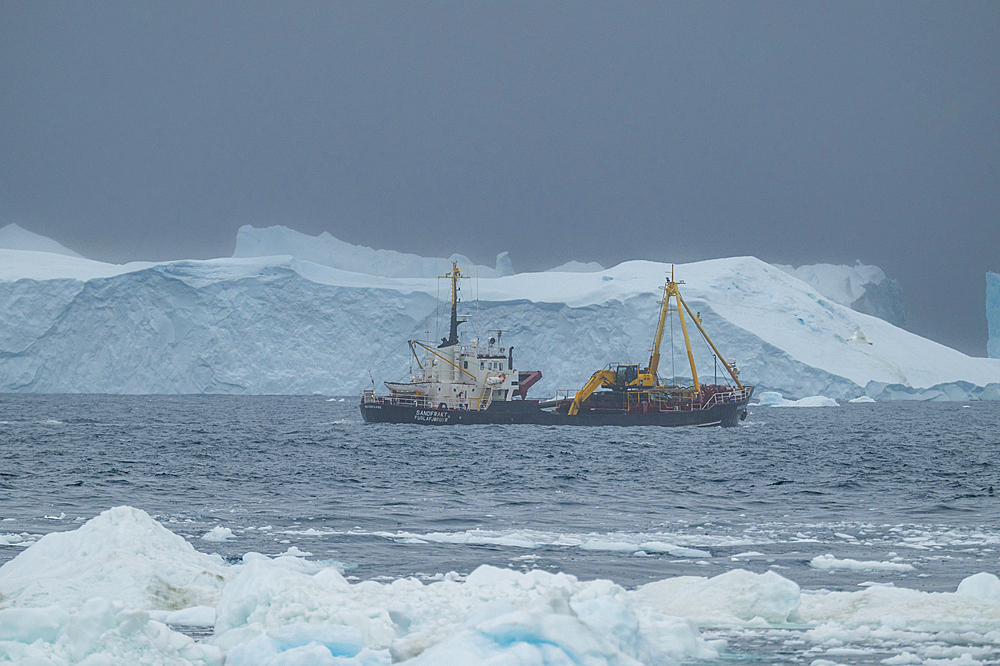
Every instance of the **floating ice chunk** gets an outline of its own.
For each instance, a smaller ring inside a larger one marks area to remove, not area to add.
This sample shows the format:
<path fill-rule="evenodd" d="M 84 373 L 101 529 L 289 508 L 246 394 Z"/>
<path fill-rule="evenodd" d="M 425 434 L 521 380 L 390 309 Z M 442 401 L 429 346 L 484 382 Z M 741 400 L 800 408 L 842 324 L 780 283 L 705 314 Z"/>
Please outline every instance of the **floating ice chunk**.
<path fill-rule="evenodd" d="M 0 546 L 14 546 L 27 547 L 34 543 L 34 539 L 29 536 L 31 535 L 24 535 L 11 533 L 9 534 L 0 534 Z"/>
<path fill-rule="evenodd" d="M 981 599 L 1000 602 L 1000 579 L 995 575 L 985 572 L 981 572 L 965 578 L 959 585 L 955 594 Z"/>
<path fill-rule="evenodd" d="M 224 542 L 235 537 L 231 529 L 227 527 L 218 526 L 214 527 L 200 538 L 203 540 L 213 542 Z"/>
<path fill-rule="evenodd" d="M 835 407 L 839 406 L 836 400 L 823 396 L 811 396 L 794 401 L 789 401 L 789 403 L 780 406 L 795 407 Z"/>
<path fill-rule="evenodd" d="M 175 610 L 200 605 L 215 605 L 223 586 L 232 573 L 220 556 L 199 553 L 183 538 L 169 531 L 143 511 L 123 506 L 103 512 L 75 530 L 48 534 L 0 568 L 0 607 L 30 606 L 38 607 L 56 604 L 71 611 L 93 597 L 106 597 L 124 602 L 130 608 Z"/>
<path fill-rule="evenodd" d="M 864 395 L 851 399 L 847 402 L 854 403 L 872 403 L 876 402 L 874 399 L 866 395 Z"/>
<path fill-rule="evenodd" d="M 297 546 L 292 545 L 283 553 L 278 557 L 307 557 L 312 556 L 312 553 L 300 550 Z"/>
<path fill-rule="evenodd" d="M 806 592 L 802 594 L 798 614 L 801 621 L 815 624 L 808 637 L 812 642 L 823 643 L 832 638 L 845 642 L 863 642 L 871 631 L 896 632 L 909 632 L 908 640 L 929 641 L 936 632 L 981 633 L 995 632 L 1000 624 L 1000 603 L 952 593 L 932 593 L 897 587 L 873 586 L 857 592 Z M 915 636 L 912 632 L 926 632 L 925 636 Z"/>
<path fill-rule="evenodd" d="M 376 535 L 395 540 L 402 543 L 420 544 L 430 542 L 448 544 L 481 545 L 494 545 L 519 548 L 538 548 L 538 542 L 525 532 L 506 533 L 487 530 L 474 529 L 463 532 L 446 533 L 442 532 L 423 534 L 417 534 L 406 532 L 391 533 L 387 532 L 375 532 Z"/>
<path fill-rule="evenodd" d="M 640 587 L 631 593 L 637 600 L 670 615 L 692 618 L 702 626 L 722 626 L 743 625 L 759 617 L 771 624 L 786 624 L 799 605 L 799 585 L 771 571 L 762 574 L 736 569 L 712 578 L 685 576 L 654 582 Z"/>
<path fill-rule="evenodd" d="M 618 541 L 592 540 L 584 543 L 579 547 L 583 550 L 598 551 L 627 552 L 632 552 L 638 549 L 634 543 Z"/>
<path fill-rule="evenodd" d="M 796 400 L 790 400 L 783 398 L 780 393 L 774 392 L 763 392 L 759 398 L 759 406 L 782 407 L 836 407 L 840 405 L 836 400 L 823 396 L 811 396 Z"/>
<path fill-rule="evenodd" d="M 639 548 L 648 552 L 659 552 L 668 554 L 677 557 L 688 557 L 695 558 L 712 557 L 711 552 L 697 549 L 679 546 L 670 543 L 659 541 L 648 541 L 640 544 Z"/>
<path fill-rule="evenodd" d="M 811 567 L 819 569 L 876 570 L 904 572 L 912 571 L 915 569 L 911 564 L 896 562 L 864 561 L 860 561 L 852 559 L 837 559 L 831 554 L 822 555 L 814 557 L 810 562 Z"/>

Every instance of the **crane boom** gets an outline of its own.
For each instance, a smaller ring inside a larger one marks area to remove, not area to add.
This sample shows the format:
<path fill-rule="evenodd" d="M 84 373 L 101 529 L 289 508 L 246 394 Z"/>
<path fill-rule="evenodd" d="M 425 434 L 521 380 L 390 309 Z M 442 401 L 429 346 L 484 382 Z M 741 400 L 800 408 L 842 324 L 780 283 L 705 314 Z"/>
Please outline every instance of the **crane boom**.
<path fill-rule="evenodd" d="M 669 310 L 669 297 L 667 287 L 661 287 L 664 292 L 657 329 L 654 338 L 648 369 L 648 374 L 655 377 L 657 372 L 660 355 L 660 347 Z"/>

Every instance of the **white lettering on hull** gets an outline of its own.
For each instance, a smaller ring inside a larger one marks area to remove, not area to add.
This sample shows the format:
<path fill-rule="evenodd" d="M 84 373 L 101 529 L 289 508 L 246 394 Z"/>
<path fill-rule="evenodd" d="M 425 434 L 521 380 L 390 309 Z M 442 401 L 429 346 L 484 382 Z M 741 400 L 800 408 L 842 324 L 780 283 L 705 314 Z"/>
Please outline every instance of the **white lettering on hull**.
<path fill-rule="evenodd" d="M 415 411 L 414 421 L 444 423 L 450 421 L 450 414 L 433 410 L 418 410 Z"/>

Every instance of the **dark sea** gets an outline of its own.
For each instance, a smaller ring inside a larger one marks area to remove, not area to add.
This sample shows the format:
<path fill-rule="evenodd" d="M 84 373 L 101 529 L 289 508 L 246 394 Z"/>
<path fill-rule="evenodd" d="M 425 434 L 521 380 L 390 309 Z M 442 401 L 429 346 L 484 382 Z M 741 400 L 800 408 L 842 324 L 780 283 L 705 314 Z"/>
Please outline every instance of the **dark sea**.
<path fill-rule="evenodd" d="M 717 663 L 776 664 L 980 664 L 1000 660 L 1000 622 L 980 615 L 973 632 L 953 630 L 949 609 L 931 634 L 921 629 L 952 596 L 850 596 L 853 604 L 882 603 L 871 630 L 855 624 L 837 594 L 881 586 L 950 593 L 970 574 L 1000 572 L 1000 403 L 877 403 L 805 408 L 751 406 L 749 418 L 738 427 L 702 429 L 367 425 L 361 421 L 357 398 L 306 397 L 2 395 L 0 399 L 0 564 L 13 558 L 47 533 L 75 529 L 109 508 L 126 505 L 143 510 L 201 551 L 238 563 L 249 552 L 338 562 L 350 582 L 414 577 L 429 583 L 455 571 L 460 579 L 484 563 L 503 568 L 571 573 L 582 580 L 607 578 L 629 589 L 679 576 L 713 577 L 737 569 L 776 573 L 815 593 L 841 624 L 773 627 L 767 623 L 702 628 L 704 639 L 726 641 Z M 916 620 L 896 619 L 892 598 L 922 604 L 905 612 Z M 211 640 L 211 626 L 185 630 L 198 640 Z M 730 602 L 742 603 L 749 591 L 727 587 Z"/>
<path fill-rule="evenodd" d="M 352 579 L 432 578 L 451 571 L 467 573 L 480 564 L 568 572 L 582 579 L 607 578 L 627 587 L 678 575 L 712 576 L 738 567 L 757 572 L 773 570 L 807 588 L 856 590 L 859 583 L 885 581 L 920 590 L 953 591 L 962 578 L 979 571 L 1000 572 L 1000 403 L 873 403 L 821 408 L 752 407 L 748 421 L 731 429 L 589 428 L 520 426 L 427 426 L 363 424 L 356 398 L 187 396 L 2 395 L 0 407 L 0 545 L 0 564 L 48 532 L 73 529 L 108 508 L 125 505 L 142 509 L 200 549 L 236 561 L 250 551 L 273 555 L 296 550 L 343 563 Z M 836 559 L 883 563 L 882 569 L 818 568 L 812 560 L 829 554 Z"/>

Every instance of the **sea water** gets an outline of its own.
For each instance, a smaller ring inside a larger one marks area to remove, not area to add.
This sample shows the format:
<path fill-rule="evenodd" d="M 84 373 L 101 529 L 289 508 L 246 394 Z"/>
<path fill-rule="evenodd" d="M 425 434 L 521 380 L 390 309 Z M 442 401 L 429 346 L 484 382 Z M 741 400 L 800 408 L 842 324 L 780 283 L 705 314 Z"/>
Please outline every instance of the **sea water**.
<path fill-rule="evenodd" d="M 598 427 L 366 425 L 361 421 L 357 398 L 304 397 L 3 395 L 0 403 L 0 564 L 24 552 L 47 533 L 74 530 L 107 509 L 123 505 L 140 509 L 202 553 L 215 553 L 233 567 L 245 566 L 247 553 L 336 564 L 348 583 L 464 580 L 483 564 L 503 570 L 570 574 L 581 582 L 606 579 L 636 594 L 688 576 L 711 581 L 734 570 L 775 575 L 800 586 L 804 608 L 848 594 L 855 603 L 875 603 L 857 595 L 876 588 L 902 588 L 930 601 L 951 597 L 962 581 L 979 572 L 1000 574 L 1000 403 L 871 403 L 809 408 L 751 406 L 749 419 L 736 428 L 675 429 Z M 916 639 L 883 617 L 874 624 L 903 633 L 892 639 L 857 638 L 858 620 L 775 622 L 713 622 L 690 610 L 704 640 L 726 639 L 718 660 L 868 663 L 914 663 L 944 659 L 986 662 L 1000 658 L 1000 624 L 976 625 L 975 638 L 942 639 L 943 628 L 925 627 Z M 735 605 L 743 587 L 720 587 Z M 832 625 L 828 639 L 815 632 Z"/>

